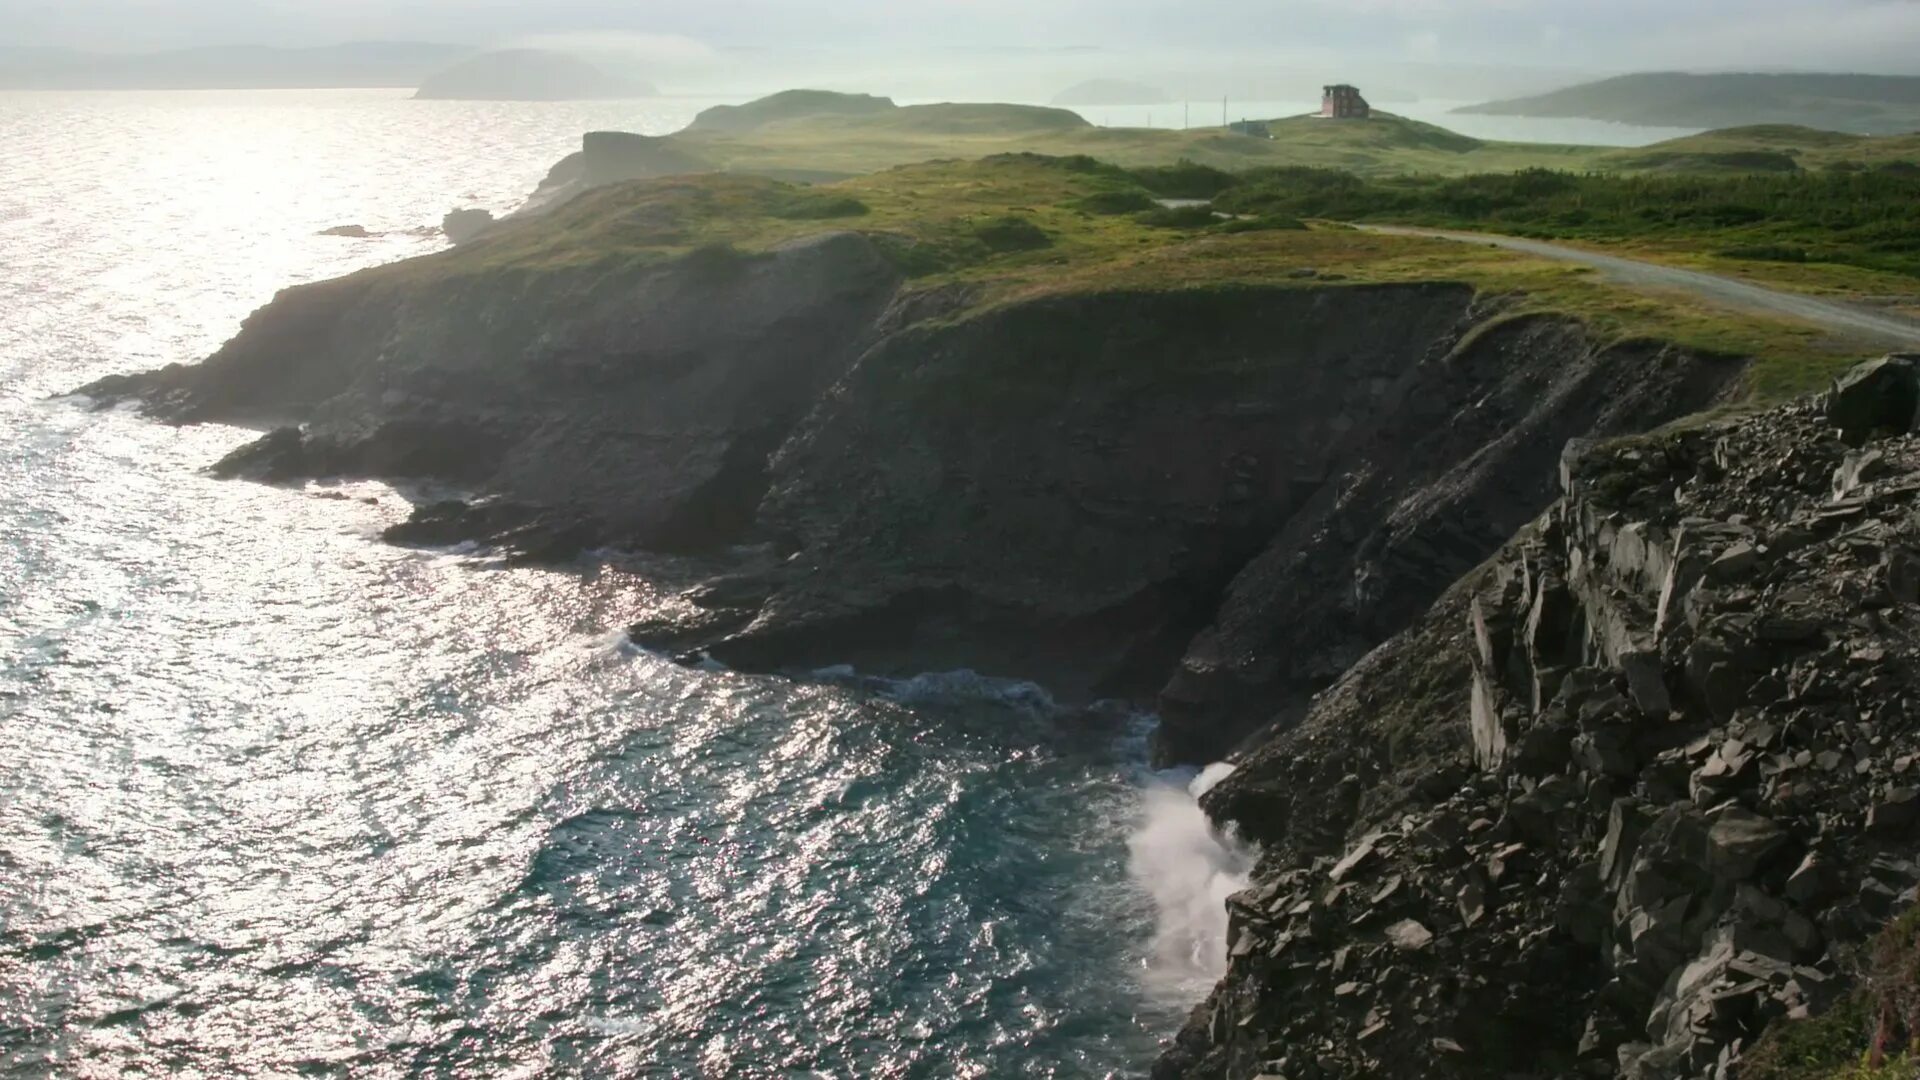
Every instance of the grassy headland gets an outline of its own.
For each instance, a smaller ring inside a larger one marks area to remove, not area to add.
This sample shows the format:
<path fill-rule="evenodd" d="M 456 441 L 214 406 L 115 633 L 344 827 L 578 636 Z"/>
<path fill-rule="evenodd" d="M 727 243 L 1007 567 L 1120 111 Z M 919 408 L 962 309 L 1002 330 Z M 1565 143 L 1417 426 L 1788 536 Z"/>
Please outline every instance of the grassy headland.
<path fill-rule="evenodd" d="M 1299 203 L 1300 214 L 1270 202 L 1293 172 L 1239 179 L 1196 166 L 1131 170 L 1083 156 L 1060 158 L 1018 154 L 902 166 L 830 184 L 806 186 L 751 175 L 713 174 L 621 183 L 589 192 L 543 217 L 510 222 L 488 238 L 436 257 L 371 271 L 377 273 L 451 275 L 628 265 L 699 253 L 719 266 L 809 235 L 842 228 L 871 235 L 920 288 L 964 287 L 969 310 L 1048 294 L 1115 289 L 1191 289 L 1262 283 L 1304 288 L 1333 283 L 1455 280 L 1507 299 L 1513 312 L 1555 311 L 1582 318 L 1606 336 L 1659 339 L 1706 350 L 1758 357 L 1752 386 L 1766 398 L 1815 388 L 1839 368 L 1876 350 L 1789 320 L 1722 311 L 1687 299 L 1622 291 L 1581 268 L 1470 245 L 1368 234 L 1334 224 L 1302 225 L 1300 218 L 1347 210 L 1369 217 L 1372 204 Z M 1223 199 L 1248 215 L 1224 220 L 1205 210 L 1168 213 L 1153 203 L 1155 194 L 1213 183 L 1232 187 Z M 1441 180 L 1376 182 L 1347 175 L 1330 190 L 1424 192 Z M 1492 180 L 1457 180 L 1473 191 Z M 1524 176 L 1507 178 L 1516 185 L 1543 182 Z"/>

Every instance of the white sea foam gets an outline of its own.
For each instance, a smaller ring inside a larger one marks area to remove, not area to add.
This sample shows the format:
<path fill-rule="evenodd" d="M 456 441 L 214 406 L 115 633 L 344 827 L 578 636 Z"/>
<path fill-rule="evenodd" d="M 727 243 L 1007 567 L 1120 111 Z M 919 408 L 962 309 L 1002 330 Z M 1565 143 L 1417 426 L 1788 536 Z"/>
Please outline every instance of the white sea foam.
<path fill-rule="evenodd" d="M 820 668 L 811 672 L 813 679 L 851 686 L 907 706 L 949 706 L 983 702 L 1033 714 L 1050 715 L 1063 710 L 1042 686 L 1029 681 L 983 675 L 970 669 L 920 673 L 903 679 L 862 675 L 851 665 L 842 664 Z"/>
<path fill-rule="evenodd" d="M 1215 981 L 1225 970 L 1227 919 L 1225 901 L 1229 895 L 1246 887 L 1256 852 L 1211 824 L 1197 799 L 1232 772 L 1233 766 L 1219 762 L 1197 773 L 1181 769 L 1157 774 L 1142 794 L 1143 812 L 1139 825 L 1129 838 L 1129 872 L 1136 883 L 1152 900 L 1157 921 L 1148 968 L 1152 977 L 1178 986 Z"/>

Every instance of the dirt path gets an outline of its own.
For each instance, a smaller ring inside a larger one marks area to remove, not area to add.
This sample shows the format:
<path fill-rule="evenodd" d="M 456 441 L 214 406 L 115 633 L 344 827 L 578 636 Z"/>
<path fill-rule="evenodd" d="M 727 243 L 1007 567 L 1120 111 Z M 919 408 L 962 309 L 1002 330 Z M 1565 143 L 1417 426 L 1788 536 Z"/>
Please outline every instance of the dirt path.
<path fill-rule="evenodd" d="M 1391 235 L 1423 237 L 1486 244 L 1540 257 L 1583 264 L 1603 271 L 1609 278 L 1622 284 L 1679 290 L 1722 305 L 1745 310 L 1778 314 L 1810 322 L 1834 331 L 1872 339 L 1895 347 L 1920 348 L 1920 321 L 1814 297 L 1759 286 L 1725 277 L 1532 240 L 1498 235 L 1382 225 L 1360 225 L 1362 230 Z"/>

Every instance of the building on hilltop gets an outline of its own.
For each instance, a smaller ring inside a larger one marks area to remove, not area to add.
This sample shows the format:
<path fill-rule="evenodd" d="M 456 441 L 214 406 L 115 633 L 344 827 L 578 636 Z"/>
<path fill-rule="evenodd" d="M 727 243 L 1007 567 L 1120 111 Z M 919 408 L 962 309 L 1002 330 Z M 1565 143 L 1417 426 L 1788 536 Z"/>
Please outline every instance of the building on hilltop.
<path fill-rule="evenodd" d="M 1338 119 L 1369 119 L 1371 114 L 1370 106 L 1355 86 L 1344 84 L 1323 87 L 1323 105 L 1319 115 L 1323 118 Z"/>

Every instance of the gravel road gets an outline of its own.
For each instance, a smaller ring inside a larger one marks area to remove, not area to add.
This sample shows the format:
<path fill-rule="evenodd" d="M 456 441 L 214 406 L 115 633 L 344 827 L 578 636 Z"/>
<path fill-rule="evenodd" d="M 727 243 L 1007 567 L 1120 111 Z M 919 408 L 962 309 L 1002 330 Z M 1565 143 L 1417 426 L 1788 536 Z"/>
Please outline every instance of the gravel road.
<path fill-rule="evenodd" d="M 1920 320 L 1756 285 L 1723 276 L 1672 267 L 1533 240 L 1498 235 L 1381 225 L 1360 225 L 1362 230 L 1391 235 L 1424 237 L 1491 245 L 1530 255 L 1591 266 L 1604 272 L 1609 278 L 1622 284 L 1680 290 L 1715 303 L 1746 310 L 1779 314 L 1813 323 L 1834 331 L 1872 339 L 1897 348 L 1920 348 Z"/>

